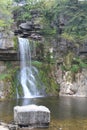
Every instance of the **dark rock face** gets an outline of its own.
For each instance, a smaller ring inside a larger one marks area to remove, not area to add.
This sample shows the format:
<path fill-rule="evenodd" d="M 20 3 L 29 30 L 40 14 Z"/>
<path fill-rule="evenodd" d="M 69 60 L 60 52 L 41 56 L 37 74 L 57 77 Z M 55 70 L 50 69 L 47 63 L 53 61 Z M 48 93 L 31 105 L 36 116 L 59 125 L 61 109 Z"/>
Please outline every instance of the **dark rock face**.
<path fill-rule="evenodd" d="M 33 22 L 29 21 L 25 23 L 21 23 L 19 26 L 19 29 L 15 30 L 14 33 L 16 35 L 20 35 L 20 36 L 25 38 L 28 37 L 29 37 L 35 40 L 41 40 L 42 38 L 43 37 L 39 35 L 39 30 L 43 29 L 42 28 L 39 24 L 34 24 Z"/>
<path fill-rule="evenodd" d="M 22 23 L 18 26 L 22 29 L 28 31 L 32 31 L 33 27 L 33 26 L 32 22 L 31 24 L 29 23 Z"/>
<path fill-rule="evenodd" d="M 38 10 L 30 10 L 30 13 L 32 17 L 31 20 L 26 22 L 27 21 L 18 21 L 20 22 L 16 24 L 18 25 L 17 29 L 14 30 L 14 34 L 16 35 L 20 35 L 18 36 L 26 38 L 28 37 L 34 40 L 41 40 L 42 38 L 40 35 L 40 31 L 42 28 L 42 26 L 41 25 L 37 23 L 37 19 L 35 19 L 41 17 L 40 14 L 41 16 L 41 12 Z M 15 16 L 14 18 L 15 20 L 17 15 L 16 12 L 13 12 L 14 17 Z"/>
<path fill-rule="evenodd" d="M 15 61 L 19 60 L 19 56 L 18 52 L 12 49 L 0 49 L 0 61 Z"/>
<path fill-rule="evenodd" d="M 80 45 L 79 50 L 79 57 L 82 59 L 87 59 L 87 43 L 83 43 L 85 44 Z"/>

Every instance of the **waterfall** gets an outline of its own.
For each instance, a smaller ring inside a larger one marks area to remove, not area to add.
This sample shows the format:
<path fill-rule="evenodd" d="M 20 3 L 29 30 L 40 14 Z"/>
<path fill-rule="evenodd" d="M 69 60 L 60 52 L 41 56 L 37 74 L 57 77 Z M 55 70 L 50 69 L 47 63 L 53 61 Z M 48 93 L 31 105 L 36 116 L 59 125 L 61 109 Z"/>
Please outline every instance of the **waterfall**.
<path fill-rule="evenodd" d="M 24 97 L 25 98 L 30 98 L 40 96 L 37 86 L 37 82 L 34 75 L 33 70 L 34 72 L 34 67 L 32 67 L 31 62 L 31 58 L 30 45 L 28 39 L 24 38 L 18 38 L 19 43 L 20 55 L 20 81 L 23 89 Z"/>

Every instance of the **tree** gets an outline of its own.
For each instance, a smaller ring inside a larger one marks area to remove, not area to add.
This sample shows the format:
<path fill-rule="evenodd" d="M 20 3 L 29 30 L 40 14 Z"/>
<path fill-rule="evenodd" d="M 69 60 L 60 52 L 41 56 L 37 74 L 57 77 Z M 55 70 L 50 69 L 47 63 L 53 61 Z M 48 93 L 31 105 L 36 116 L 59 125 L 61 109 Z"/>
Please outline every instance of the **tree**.
<path fill-rule="evenodd" d="M 74 0 L 54 0 L 54 1 L 51 5 L 46 8 L 44 12 L 45 12 L 44 14 L 45 20 L 46 18 L 48 22 L 49 21 L 52 25 L 53 23 L 53 27 L 55 27 L 57 31 L 57 33 L 61 34 L 62 36 L 66 36 L 62 34 L 64 33 L 64 34 L 66 33 L 69 38 L 70 35 L 70 37 L 72 36 L 74 40 L 78 40 L 77 39 L 82 42 L 82 41 L 84 42 L 87 38 L 87 32 L 86 34 L 87 30 L 87 2 L 86 0 L 82 1 Z M 62 28 L 62 33 L 61 31 Z"/>
<path fill-rule="evenodd" d="M 9 30 L 11 23 L 12 25 L 12 16 L 11 12 L 12 8 L 11 10 L 12 2 L 11 0 L 2 0 L 4 1 L 0 1 L 0 29 L 4 29 L 8 28 Z"/>

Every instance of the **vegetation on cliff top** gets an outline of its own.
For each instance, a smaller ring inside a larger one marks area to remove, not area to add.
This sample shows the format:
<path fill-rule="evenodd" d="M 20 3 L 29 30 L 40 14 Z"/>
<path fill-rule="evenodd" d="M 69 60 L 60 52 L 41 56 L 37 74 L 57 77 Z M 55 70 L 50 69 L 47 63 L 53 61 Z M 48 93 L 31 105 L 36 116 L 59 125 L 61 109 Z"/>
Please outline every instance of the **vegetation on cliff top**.
<path fill-rule="evenodd" d="M 87 40 L 87 33 L 86 35 L 87 29 L 87 1 L 83 1 L 73 0 L 74 1 L 68 0 L 49 0 L 37 0 L 39 1 L 31 0 L 26 0 L 25 3 L 26 3 L 25 5 L 20 7 L 18 6 L 14 8 L 14 11 L 16 11 L 17 19 L 15 20 L 23 21 L 30 20 L 32 16 L 31 15 L 31 11 L 32 9 L 37 10 L 41 13 L 42 20 L 43 28 L 44 33 L 51 34 L 49 35 L 56 33 L 54 34 L 59 34 L 66 39 L 71 40 L 73 40 L 77 42 L 83 42 Z M 22 2 L 22 0 L 13 0 L 17 2 Z M 52 34 L 51 32 L 52 30 Z"/>
<path fill-rule="evenodd" d="M 5 31 L 10 28 L 13 21 L 12 16 L 12 12 L 11 14 L 12 10 L 12 0 L 4 0 L 0 1 L 0 30 L 5 30 Z"/>

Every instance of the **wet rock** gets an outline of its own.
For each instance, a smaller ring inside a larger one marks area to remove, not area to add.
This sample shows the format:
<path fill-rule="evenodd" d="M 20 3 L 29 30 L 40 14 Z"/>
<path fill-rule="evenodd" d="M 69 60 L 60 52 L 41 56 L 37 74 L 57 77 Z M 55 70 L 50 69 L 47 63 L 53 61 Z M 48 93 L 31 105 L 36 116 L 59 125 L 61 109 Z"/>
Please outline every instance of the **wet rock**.
<path fill-rule="evenodd" d="M 26 105 L 28 106 L 18 106 L 14 107 L 14 120 L 17 125 L 18 123 L 18 126 L 23 127 L 32 127 L 36 128 L 39 127 L 37 128 L 42 127 L 48 127 L 49 126 L 50 118 L 50 112 L 48 108 L 44 106 L 30 105 Z"/>
<path fill-rule="evenodd" d="M 14 33 L 15 35 L 22 34 L 22 30 L 20 29 L 18 29 L 14 31 Z"/>
<path fill-rule="evenodd" d="M 30 38 L 37 40 L 42 40 L 42 36 L 41 36 L 37 34 L 31 34 Z"/>
<path fill-rule="evenodd" d="M 20 28 L 28 31 L 32 31 L 32 23 L 31 25 L 28 23 L 21 23 L 19 26 Z"/>
<path fill-rule="evenodd" d="M 20 37 L 28 38 L 26 37 L 28 37 L 34 40 L 42 40 L 42 36 L 40 35 L 40 31 L 42 28 L 43 27 L 39 24 L 37 24 L 32 21 L 26 21 L 28 22 L 22 23 L 19 25 L 19 29 L 16 29 L 14 32 L 15 35 L 20 35 Z"/>
<path fill-rule="evenodd" d="M 0 128 L 0 130 L 10 130 L 8 128 L 1 125 Z"/>
<path fill-rule="evenodd" d="M 0 122 L 0 130 L 18 130 L 18 125 L 14 124 L 13 123 L 9 124 L 2 122 Z"/>
<path fill-rule="evenodd" d="M 9 124 L 8 126 L 9 130 L 18 130 L 18 125 L 14 124 Z"/>
<path fill-rule="evenodd" d="M 9 32 L 9 34 L 5 32 L 0 32 L 0 49 L 3 49 L 14 48 L 14 43 L 13 39 L 14 35 L 13 32 Z"/>
<path fill-rule="evenodd" d="M 0 122 L 0 130 L 9 130 L 8 125 L 6 123 Z"/>

